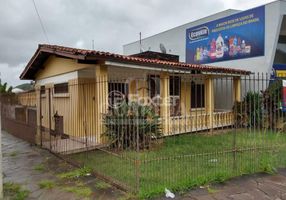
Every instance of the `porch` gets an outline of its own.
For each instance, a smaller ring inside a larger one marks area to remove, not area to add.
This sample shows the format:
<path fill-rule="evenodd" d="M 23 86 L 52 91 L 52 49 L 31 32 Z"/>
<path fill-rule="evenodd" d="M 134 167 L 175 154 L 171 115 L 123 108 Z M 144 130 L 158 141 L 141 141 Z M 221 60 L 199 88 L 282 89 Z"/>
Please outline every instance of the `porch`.
<path fill-rule="evenodd" d="M 192 115 L 184 116 L 171 117 L 169 121 L 170 123 L 167 125 L 168 135 L 171 135 L 187 133 L 204 131 L 232 126 L 234 123 L 234 116 L 232 111 L 230 110 L 216 110 L 212 115 L 204 112 L 199 112 Z M 212 117 L 212 120 L 209 118 Z"/>

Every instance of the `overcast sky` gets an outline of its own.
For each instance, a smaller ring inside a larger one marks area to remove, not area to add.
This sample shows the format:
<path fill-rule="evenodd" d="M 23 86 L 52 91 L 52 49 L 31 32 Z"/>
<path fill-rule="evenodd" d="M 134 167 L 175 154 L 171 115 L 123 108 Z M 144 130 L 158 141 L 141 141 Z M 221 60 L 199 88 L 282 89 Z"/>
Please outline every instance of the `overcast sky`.
<path fill-rule="evenodd" d="M 119 53 L 122 53 L 122 45 L 128 43 L 138 40 L 140 30 L 143 38 L 192 21 L 230 8 L 235 9 L 244 10 L 264 4 L 273 0 L 178 0 L 82 0 L 35 0 L 40 15 L 47 33 L 48 39 L 50 44 L 54 44 L 91 49 L 93 39 L 94 41 L 95 50 L 100 50 Z M 15 86 L 22 83 L 18 78 L 25 66 L 36 50 L 39 43 L 48 43 L 42 29 L 33 4 L 33 0 L 0 0 L 0 65 L 1 79 L 11 85 Z"/>

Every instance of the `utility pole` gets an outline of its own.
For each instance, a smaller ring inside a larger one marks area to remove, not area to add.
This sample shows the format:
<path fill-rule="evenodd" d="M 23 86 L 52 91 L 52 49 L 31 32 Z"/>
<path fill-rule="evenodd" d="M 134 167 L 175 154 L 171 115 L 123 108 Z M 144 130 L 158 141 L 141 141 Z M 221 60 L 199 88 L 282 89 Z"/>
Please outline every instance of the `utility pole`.
<path fill-rule="evenodd" d="M 139 43 L 140 49 L 140 53 L 142 53 L 142 35 L 140 31 L 139 36 Z"/>

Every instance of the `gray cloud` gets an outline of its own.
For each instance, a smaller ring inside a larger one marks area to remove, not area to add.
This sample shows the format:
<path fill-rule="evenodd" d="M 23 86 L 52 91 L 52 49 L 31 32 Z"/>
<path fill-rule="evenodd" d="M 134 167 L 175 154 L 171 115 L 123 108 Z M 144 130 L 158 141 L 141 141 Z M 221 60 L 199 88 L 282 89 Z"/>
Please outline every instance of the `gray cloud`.
<path fill-rule="evenodd" d="M 175 1 L 171 0 L 120 0 L 122 1 L 114 0 L 73 0 L 69 1 L 61 0 L 35 0 L 51 44 L 63 45 L 90 49 L 94 40 L 96 50 L 110 51 L 111 52 L 122 53 L 122 45 L 138 40 L 140 30 L 144 37 L 149 36 L 174 27 L 229 8 L 240 9 L 246 9 L 261 4 L 269 2 L 269 0 L 230 0 L 226 1 L 220 0 L 179 0 Z M 39 43 L 47 43 L 35 11 L 32 0 L 17 0 L 15 1 L 3 0 L 0 7 L 0 44 L 1 48 L 0 55 L 0 70 L 2 79 L 12 85 L 16 85 L 22 82 L 17 79 L 20 73 L 35 51 Z"/>

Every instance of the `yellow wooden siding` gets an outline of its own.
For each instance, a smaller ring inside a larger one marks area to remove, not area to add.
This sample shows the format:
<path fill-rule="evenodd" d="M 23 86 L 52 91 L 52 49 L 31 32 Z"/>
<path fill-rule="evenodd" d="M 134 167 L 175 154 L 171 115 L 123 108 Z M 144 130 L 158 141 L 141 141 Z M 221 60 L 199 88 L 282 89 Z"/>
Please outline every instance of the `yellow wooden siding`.
<path fill-rule="evenodd" d="M 91 64 L 83 64 L 77 63 L 77 61 L 73 59 L 70 59 L 62 58 L 54 56 L 50 56 L 44 64 L 42 68 L 36 75 L 36 80 L 38 80 L 67 73 L 91 67 L 95 67 L 97 65 Z"/>
<path fill-rule="evenodd" d="M 233 97 L 234 101 L 240 102 L 241 100 L 241 78 L 239 77 L 235 77 L 233 80 Z"/>
<path fill-rule="evenodd" d="M 79 82 L 79 106 L 79 118 L 81 118 L 82 128 L 83 135 L 88 138 L 89 141 L 95 142 L 99 142 L 100 140 L 100 133 L 99 135 L 95 127 L 99 125 L 98 124 L 96 120 L 96 114 L 97 110 L 96 103 L 96 83 L 94 79 L 80 79 Z"/>
<path fill-rule="evenodd" d="M 205 106 L 206 112 L 208 116 L 208 122 L 207 126 L 209 127 L 213 127 L 213 122 L 214 104 L 214 87 L 213 78 L 211 77 L 207 77 L 205 80 Z"/>
<path fill-rule="evenodd" d="M 96 81 L 96 87 L 95 91 L 96 91 L 95 97 L 96 109 L 95 108 L 96 114 L 96 123 L 95 129 L 96 133 L 97 141 L 102 142 L 103 142 L 103 138 L 101 137 L 105 130 L 105 127 L 103 123 L 103 115 L 106 114 L 108 107 L 108 74 L 107 67 L 105 66 L 99 66 L 97 67 L 96 68 L 96 75 L 95 73 Z"/>
<path fill-rule="evenodd" d="M 69 93 L 64 95 L 54 94 L 54 88 L 53 84 L 48 84 L 44 87 L 46 88 L 45 94 L 39 95 L 41 99 L 41 104 L 37 107 L 41 107 L 42 121 L 42 127 L 54 129 L 55 127 L 54 120 L 54 116 L 56 113 L 61 116 L 63 116 L 64 124 L 64 133 L 68 134 L 72 136 L 78 136 L 81 131 L 79 124 L 81 119 L 77 117 L 78 109 L 78 89 L 77 80 L 69 80 Z M 51 109 L 49 114 L 49 100 Z M 51 127 L 48 126 L 51 119 Z M 37 119 L 40 121 L 40 118 Z"/>
<path fill-rule="evenodd" d="M 160 95 L 162 100 L 161 103 L 160 114 L 162 126 L 162 131 L 164 135 L 168 135 L 170 130 L 170 115 L 169 96 L 169 74 L 167 73 L 162 73 L 160 76 Z"/>
<path fill-rule="evenodd" d="M 181 107 L 181 113 L 183 116 L 188 115 L 190 115 L 191 109 L 191 84 L 190 80 L 186 79 L 182 79 L 181 84 L 181 93 L 180 100 L 181 104 L 180 109 Z"/>
<path fill-rule="evenodd" d="M 136 89 L 137 85 L 137 81 L 135 80 L 130 80 L 129 83 L 129 92 L 128 96 L 129 94 L 128 99 L 131 101 L 136 101 L 137 91 L 137 87 Z"/>

